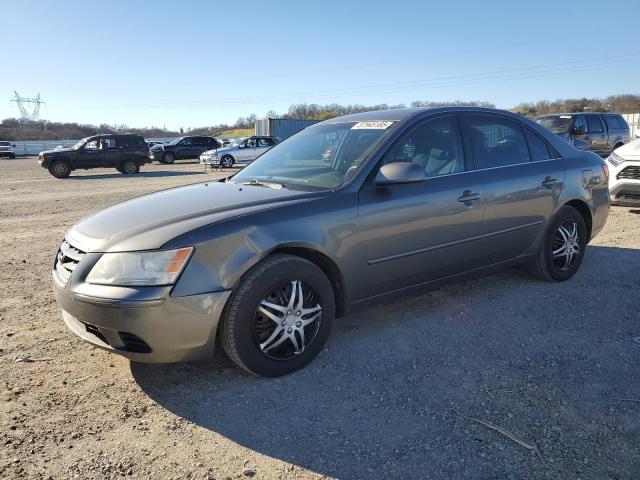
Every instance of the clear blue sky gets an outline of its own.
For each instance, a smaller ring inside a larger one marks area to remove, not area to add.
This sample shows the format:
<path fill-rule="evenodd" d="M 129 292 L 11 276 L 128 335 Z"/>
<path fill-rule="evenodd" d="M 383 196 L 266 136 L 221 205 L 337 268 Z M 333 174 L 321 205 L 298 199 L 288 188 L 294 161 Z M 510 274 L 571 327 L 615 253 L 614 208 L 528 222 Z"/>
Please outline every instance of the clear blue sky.
<path fill-rule="evenodd" d="M 639 0 L 561 2 L 557 1 L 356 1 L 341 0 L 244 2 L 182 1 L 135 1 L 87 2 L 39 0 L 0 0 L 3 46 L 0 62 L 0 118 L 17 117 L 18 109 L 9 101 L 16 89 L 22 96 L 34 96 L 38 91 L 47 102 L 40 115 L 48 120 L 140 126 L 193 127 L 234 121 L 253 112 L 262 117 L 268 110 L 284 112 L 291 103 L 408 103 L 414 100 L 486 100 L 506 109 L 521 102 L 570 97 L 599 97 L 623 93 L 640 93 L 640 4 Z"/>

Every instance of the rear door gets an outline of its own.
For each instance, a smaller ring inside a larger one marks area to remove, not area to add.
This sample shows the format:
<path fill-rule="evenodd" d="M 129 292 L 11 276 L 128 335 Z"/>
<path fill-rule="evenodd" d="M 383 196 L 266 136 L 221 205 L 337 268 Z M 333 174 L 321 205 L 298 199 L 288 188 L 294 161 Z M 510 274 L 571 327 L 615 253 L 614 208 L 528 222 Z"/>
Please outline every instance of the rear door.
<path fill-rule="evenodd" d="M 481 240 L 483 212 L 481 173 L 470 170 L 464 149 L 457 117 L 453 114 L 426 120 L 413 127 L 385 154 L 380 165 L 400 161 L 409 161 L 419 165 L 429 178 L 419 183 L 376 186 L 372 179 L 361 189 L 359 199 L 359 226 L 363 273 L 363 281 L 356 286 L 355 295 L 362 298 L 426 282 L 472 269 L 482 264 Z"/>
<path fill-rule="evenodd" d="M 126 142 L 123 142 L 123 137 L 110 136 L 102 137 L 102 145 L 104 152 L 104 166 L 113 167 L 117 167 L 125 156 L 126 152 Z"/>
<path fill-rule="evenodd" d="M 541 137 L 523 123 L 509 117 L 493 114 L 467 114 L 465 124 L 475 166 L 481 174 L 484 187 L 485 201 L 483 232 L 483 249 L 488 265 L 517 258 L 525 253 L 544 228 L 546 220 L 551 216 L 557 205 L 564 181 L 564 169 L 561 160 L 555 159 L 555 150 Z"/>
<path fill-rule="evenodd" d="M 587 133 L 592 145 L 592 151 L 602 156 L 606 155 L 609 151 L 608 140 L 608 135 L 600 115 L 592 114 L 586 115 L 587 125 Z"/>

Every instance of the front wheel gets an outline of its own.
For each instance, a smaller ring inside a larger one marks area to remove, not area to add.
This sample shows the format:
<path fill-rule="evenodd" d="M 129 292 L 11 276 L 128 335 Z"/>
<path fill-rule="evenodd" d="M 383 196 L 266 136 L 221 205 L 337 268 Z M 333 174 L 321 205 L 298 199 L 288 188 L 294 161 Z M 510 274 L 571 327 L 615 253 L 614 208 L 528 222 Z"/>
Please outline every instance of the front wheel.
<path fill-rule="evenodd" d="M 66 161 L 62 160 L 56 160 L 50 165 L 48 169 L 51 175 L 59 179 L 66 178 L 70 175 L 71 171 L 71 167 Z"/>
<path fill-rule="evenodd" d="M 272 377 L 282 376 L 304 367 L 317 356 L 328 338 L 335 313 L 335 301 L 332 286 L 320 268 L 307 260 L 292 255 L 274 255 L 262 261 L 247 274 L 231 297 L 221 324 L 222 344 L 228 356 L 239 366 L 254 375 Z"/>
<path fill-rule="evenodd" d="M 221 158 L 220 162 L 223 168 L 232 168 L 234 164 L 234 158 L 228 155 L 226 155 Z"/>
<path fill-rule="evenodd" d="M 584 219 L 580 213 L 575 208 L 568 206 L 563 206 L 552 219 L 535 259 L 529 266 L 530 272 L 539 279 L 547 281 L 565 281 L 572 277 L 578 270 L 583 260 L 587 242 L 587 231 Z"/>

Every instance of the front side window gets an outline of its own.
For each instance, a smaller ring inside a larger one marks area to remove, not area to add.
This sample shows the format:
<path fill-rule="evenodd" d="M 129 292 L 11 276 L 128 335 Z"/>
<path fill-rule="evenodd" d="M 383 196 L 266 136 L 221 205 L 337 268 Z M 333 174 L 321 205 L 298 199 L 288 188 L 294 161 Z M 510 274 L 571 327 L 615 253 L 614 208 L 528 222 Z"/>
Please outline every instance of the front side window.
<path fill-rule="evenodd" d="M 601 121 L 598 115 L 589 115 L 585 118 L 587 118 L 588 132 L 591 133 L 599 133 L 604 132 L 604 129 Z"/>
<path fill-rule="evenodd" d="M 415 127 L 397 144 L 386 154 L 383 160 L 384 164 L 395 162 L 412 162 L 418 165 L 424 170 L 427 177 L 432 177 L 464 171 L 465 167 L 463 150 L 459 128 L 455 117 L 444 117 L 425 122 Z"/>
<path fill-rule="evenodd" d="M 181 146 L 191 146 L 192 144 L 192 139 L 190 138 L 184 138 L 180 143 Z"/>
<path fill-rule="evenodd" d="M 574 130 L 578 133 L 583 134 L 587 132 L 587 125 L 586 120 L 584 115 L 580 115 L 575 118 L 574 126 Z"/>
<path fill-rule="evenodd" d="M 470 141 L 473 155 L 477 168 L 481 169 L 519 164 L 529 162 L 530 158 L 528 147 L 521 127 L 518 123 L 510 120 L 493 116 L 468 116 L 468 121 Z"/>
<path fill-rule="evenodd" d="M 88 140 L 84 147 L 86 151 L 87 150 L 96 150 L 100 148 L 100 142 L 99 138 L 94 138 Z"/>
<path fill-rule="evenodd" d="M 384 138 L 394 130 L 394 122 L 338 122 L 340 123 L 318 124 L 307 128 L 271 148 L 231 179 L 232 182 L 245 183 L 254 180 L 281 184 L 288 188 L 294 188 L 314 190 L 336 188 L 349 179 L 366 160 Z"/>

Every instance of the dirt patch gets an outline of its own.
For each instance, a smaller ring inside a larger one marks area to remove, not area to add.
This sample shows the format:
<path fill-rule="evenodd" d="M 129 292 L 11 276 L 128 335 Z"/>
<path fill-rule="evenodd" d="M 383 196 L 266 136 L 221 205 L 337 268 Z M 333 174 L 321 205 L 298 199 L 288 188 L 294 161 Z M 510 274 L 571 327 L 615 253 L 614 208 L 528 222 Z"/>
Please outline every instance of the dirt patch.
<path fill-rule="evenodd" d="M 327 478 L 557 478 L 632 479 L 640 473 L 640 344 L 632 340 L 640 334 L 640 210 L 613 207 L 606 229 L 592 242 L 580 273 L 564 284 L 539 283 L 518 269 L 475 281 L 450 285 L 432 292 L 350 314 L 337 323 L 325 350 L 306 370 L 276 380 L 253 379 L 234 367 L 220 350 L 211 363 L 168 365 L 138 365 L 85 344 L 65 329 L 53 297 L 50 268 L 54 253 L 66 230 L 78 219 L 114 203 L 152 191 L 216 178 L 195 164 L 143 166 L 143 175 L 125 176 L 106 169 L 75 173 L 67 180 L 55 180 L 32 159 L 0 161 L 0 249 L 3 259 L 0 284 L 0 478 Z M 539 454 L 471 417 L 492 424 L 538 450 Z"/>

